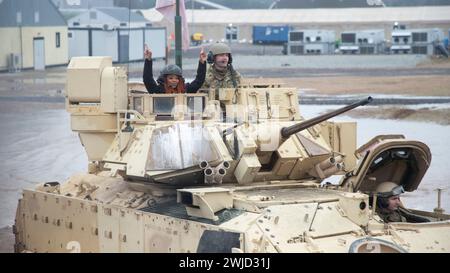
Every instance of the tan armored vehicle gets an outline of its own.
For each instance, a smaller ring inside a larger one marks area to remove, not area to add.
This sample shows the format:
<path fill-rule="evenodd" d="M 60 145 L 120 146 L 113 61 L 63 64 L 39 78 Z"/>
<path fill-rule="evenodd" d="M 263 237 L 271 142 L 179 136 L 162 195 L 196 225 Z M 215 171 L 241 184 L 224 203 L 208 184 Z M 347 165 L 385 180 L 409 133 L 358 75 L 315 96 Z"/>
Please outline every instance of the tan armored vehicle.
<path fill-rule="evenodd" d="M 407 140 L 401 135 L 378 136 L 357 150 L 356 143 L 356 124 L 352 122 L 331 122 L 326 119 L 370 102 L 370 98 L 307 121 L 300 116 L 297 91 L 277 84 L 244 84 L 238 89 L 225 89 L 194 94 L 148 94 L 142 84 L 128 84 L 125 70 L 112 66 L 111 57 L 81 57 L 72 59 L 68 67 L 66 107 L 71 116 L 71 129 L 78 133 L 89 159 L 88 173 L 71 177 L 63 183 L 45 182 L 33 189 L 24 190 L 18 206 L 14 230 L 16 238 L 15 251 L 20 252 L 339 252 L 450 252 L 450 217 L 440 212 L 408 211 L 429 219 L 429 223 L 385 223 L 375 211 L 377 186 L 387 181 L 400 185 L 408 192 L 417 189 L 431 162 L 431 152 L 425 143 Z M 343 175 L 339 185 L 322 184 L 331 175 Z"/>

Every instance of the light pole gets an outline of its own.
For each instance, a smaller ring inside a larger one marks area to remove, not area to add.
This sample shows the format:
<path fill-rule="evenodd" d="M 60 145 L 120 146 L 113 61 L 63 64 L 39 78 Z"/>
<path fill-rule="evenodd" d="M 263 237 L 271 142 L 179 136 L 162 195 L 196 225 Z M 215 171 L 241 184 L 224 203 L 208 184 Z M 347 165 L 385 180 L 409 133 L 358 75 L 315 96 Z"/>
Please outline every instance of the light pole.
<path fill-rule="evenodd" d="M 182 67 L 182 60 L 181 41 L 182 34 L 181 23 L 181 18 L 179 10 L 180 6 L 179 0 L 176 0 L 176 8 L 175 25 L 175 59 L 176 65 L 178 65 L 181 69 Z"/>
<path fill-rule="evenodd" d="M 191 27 L 192 30 L 191 31 L 192 34 L 195 34 L 194 25 L 194 5 L 195 1 L 193 0 L 191 2 L 191 7 L 192 17 L 191 22 L 192 22 L 190 27 Z"/>

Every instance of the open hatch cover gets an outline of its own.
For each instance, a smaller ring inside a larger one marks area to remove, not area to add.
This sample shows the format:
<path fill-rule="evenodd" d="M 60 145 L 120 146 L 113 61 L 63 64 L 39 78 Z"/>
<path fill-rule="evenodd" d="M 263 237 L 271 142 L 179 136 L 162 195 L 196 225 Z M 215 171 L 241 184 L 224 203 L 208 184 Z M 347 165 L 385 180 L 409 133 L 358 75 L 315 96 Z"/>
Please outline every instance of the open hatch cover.
<path fill-rule="evenodd" d="M 355 153 L 360 160 L 352 175 L 348 177 L 344 180 L 343 184 L 351 183 L 351 186 L 355 192 L 359 191 L 368 193 L 375 191 L 378 185 L 386 181 L 390 181 L 403 186 L 406 191 L 413 191 L 417 189 L 431 162 L 431 153 L 427 145 L 419 141 L 405 140 L 404 136 L 400 135 L 382 135 L 374 138 L 366 144 L 360 147 Z"/>

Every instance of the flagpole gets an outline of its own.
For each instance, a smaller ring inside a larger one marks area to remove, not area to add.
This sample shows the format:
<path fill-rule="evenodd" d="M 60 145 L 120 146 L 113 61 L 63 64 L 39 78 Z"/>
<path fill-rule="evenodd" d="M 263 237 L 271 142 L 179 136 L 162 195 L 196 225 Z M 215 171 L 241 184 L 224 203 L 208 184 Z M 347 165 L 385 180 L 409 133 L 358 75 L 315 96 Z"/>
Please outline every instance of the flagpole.
<path fill-rule="evenodd" d="M 179 8 L 180 10 L 180 5 L 179 1 L 181 0 L 176 0 L 176 8 L 175 25 L 175 59 L 176 65 L 178 65 L 181 69 L 182 67 L 182 60 L 181 41 L 182 34 L 181 23 L 181 18 Z"/>

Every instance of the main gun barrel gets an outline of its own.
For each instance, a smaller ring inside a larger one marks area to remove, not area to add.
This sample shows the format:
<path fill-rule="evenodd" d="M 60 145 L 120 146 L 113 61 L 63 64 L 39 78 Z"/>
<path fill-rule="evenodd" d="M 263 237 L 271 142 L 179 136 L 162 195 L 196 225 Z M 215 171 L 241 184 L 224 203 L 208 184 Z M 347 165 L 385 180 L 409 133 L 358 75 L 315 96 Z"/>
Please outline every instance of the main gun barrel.
<path fill-rule="evenodd" d="M 365 105 L 371 102 L 373 98 L 369 96 L 368 98 L 362 100 L 349 105 L 338 109 L 328 113 L 321 115 L 291 126 L 287 127 L 283 127 L 281 130 L 281 135 L 283 138 L 287 138 L 292 135 L 313 126 L 338 115 L 351 110 L 357 107 Z"/>

